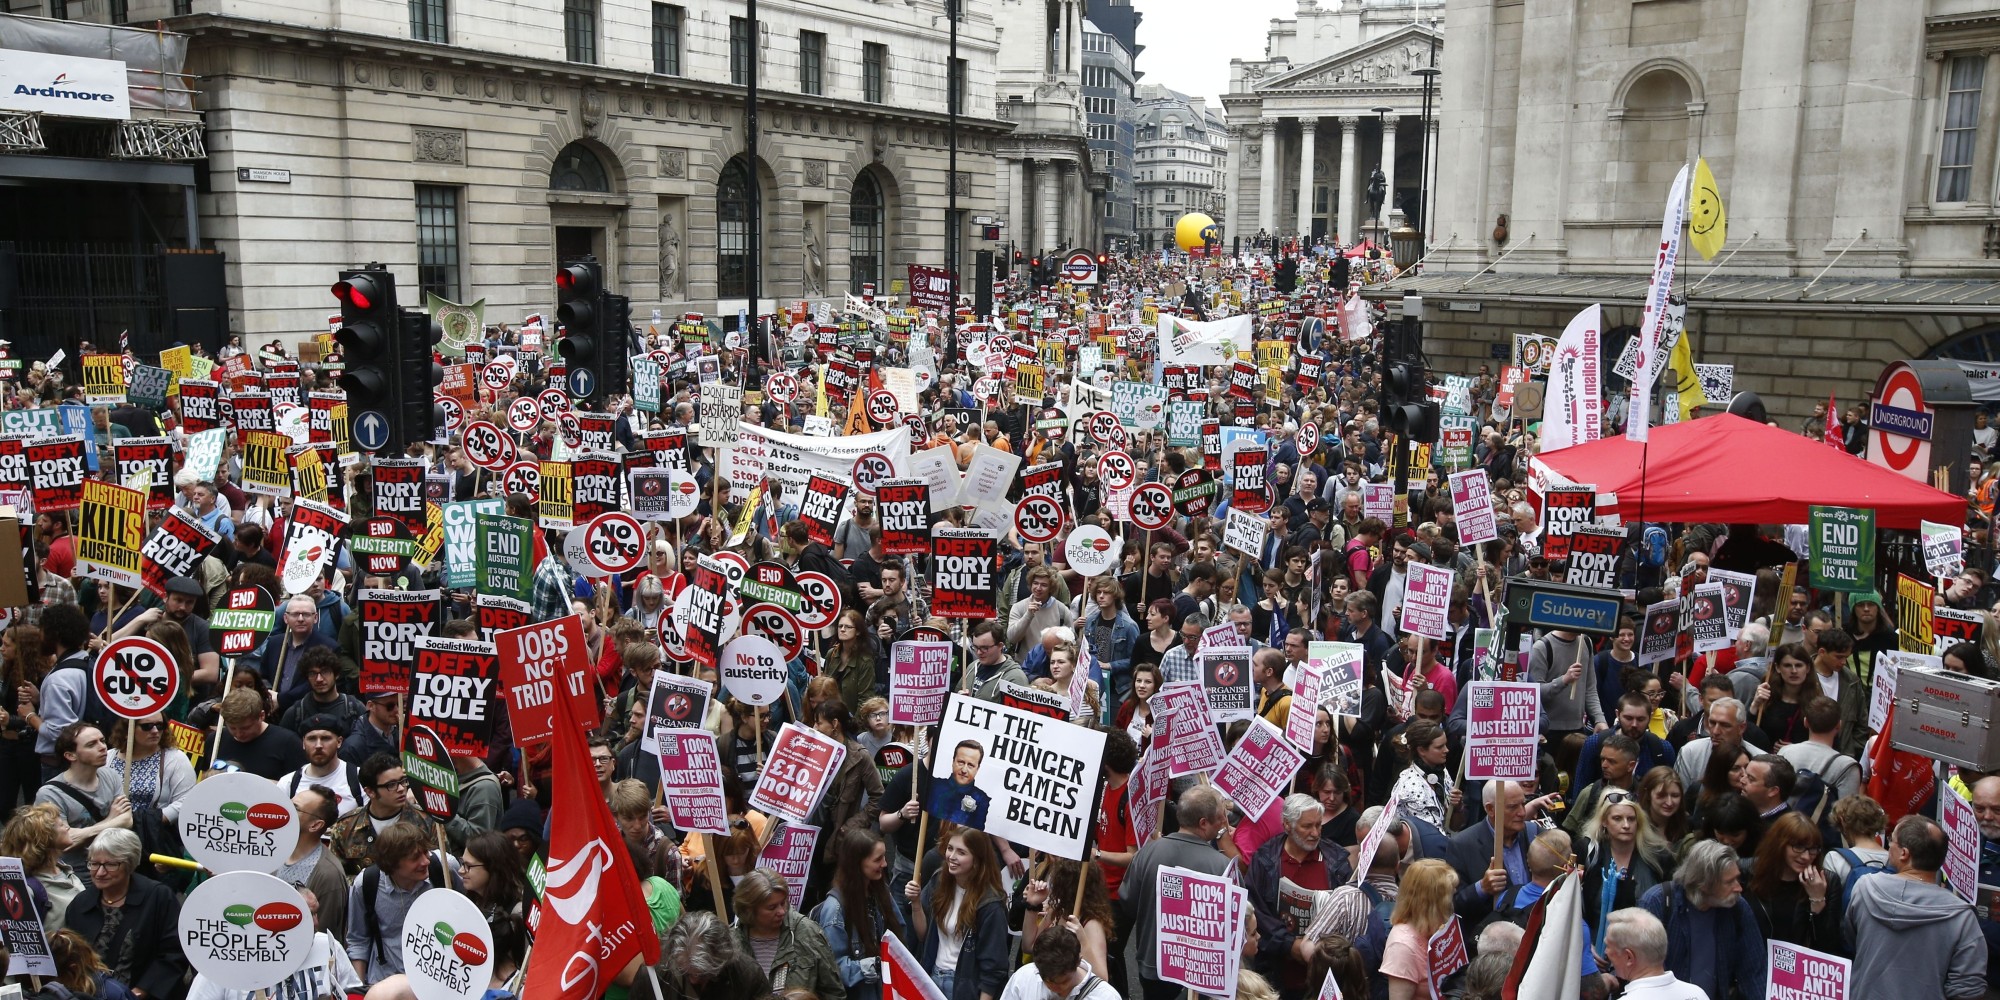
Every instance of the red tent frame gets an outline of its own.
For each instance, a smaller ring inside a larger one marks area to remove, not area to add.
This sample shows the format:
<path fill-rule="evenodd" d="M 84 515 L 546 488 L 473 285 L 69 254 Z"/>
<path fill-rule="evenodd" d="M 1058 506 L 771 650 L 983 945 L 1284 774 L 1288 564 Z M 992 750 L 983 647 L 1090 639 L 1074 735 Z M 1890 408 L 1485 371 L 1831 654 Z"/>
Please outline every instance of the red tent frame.
<path fill-rule="evenodd" d="M 1855 457 L 1833 446 L 1731 414 L 1651 428 L 1649 445 L 1618 436 L 1543 454 L 1531 460 L 1534 480 L 1594 485 L 1600 496 L 1600 515 L 1606 494 L 1616 494 L 1615 510 L 1623 519 L 1659 522 L 1716 522 L 1734 524 L 1805 524 L 1812 505 L 1874 509 L 1878 528 L 1917 530 L 1921 521 L 1963 525 L 1968 500 Z"/>

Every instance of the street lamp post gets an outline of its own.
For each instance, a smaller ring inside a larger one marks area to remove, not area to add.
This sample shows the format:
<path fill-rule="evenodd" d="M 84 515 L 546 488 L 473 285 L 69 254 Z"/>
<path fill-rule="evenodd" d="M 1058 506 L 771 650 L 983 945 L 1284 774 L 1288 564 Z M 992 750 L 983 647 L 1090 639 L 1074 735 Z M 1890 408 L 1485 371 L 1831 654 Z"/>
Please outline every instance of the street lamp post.
<path fill-rule="evenodd" d="M 1413 72 L 1424 79 L 1423 132 L 1420 142 L 1421 156 L 1420 162 L 1419 221 L 1420 235 L 1434 233 L 1429 207 L 1429 191 L 1433 165 L 1430 156 L 1434 88 L 1441 71 L 1437 65 L 1437 18 L 1431 20 L 1433 32 L 1430 42 L 1429 64 Z M 1419 245 L 1420 253 L 1428 245 L 1425 237 Z"/>

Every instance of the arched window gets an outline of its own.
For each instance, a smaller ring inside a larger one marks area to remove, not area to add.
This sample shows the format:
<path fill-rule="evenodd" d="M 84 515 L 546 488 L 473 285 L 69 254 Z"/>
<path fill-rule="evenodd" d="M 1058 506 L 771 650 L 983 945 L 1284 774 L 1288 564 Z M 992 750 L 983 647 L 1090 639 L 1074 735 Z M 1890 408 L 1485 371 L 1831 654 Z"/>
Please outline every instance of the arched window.
<path fill-rule="evenodd" d="M 750 295 L 748 269 L 749 251 L 748 240 L 751 211 L 751 178 L 745 159 L 738 157 L 729 161 L 722 170 L 717 189 L 718 251 L 718 295 L 722 297 L 743 297 Z"/>
<path fill-rule="evenodd" d="M 610 175 L 603 162 L 593 150 L 583 143 L 573 142 L 559 152 L 551 169 L 549 185 L 552 190 L 608 193 L 612 191 Z"/>
<path fill-rule="evenodd" d="M 1626 182 L 1619 187 L 1619 219 L 1642 219 L 1657 213 L 1659 205 L 1681 166 L 1689 158 L 1690 111 L 1693 91 L 1687 79 L 1672 69 L 1660 67 L 1641 75 L 1627 90 L 1623 107 L 1618 161 L 1630 165 Z"/>
<path fill-rule="evenodd" d="M 876 283 L 878 293 L 884 290 L 884 198 L 879 184 L 869 172 L 863 172 L 857 178 L 851 190 L 850 205 L 850 293 L 860 295 L 864 281 Z"/>

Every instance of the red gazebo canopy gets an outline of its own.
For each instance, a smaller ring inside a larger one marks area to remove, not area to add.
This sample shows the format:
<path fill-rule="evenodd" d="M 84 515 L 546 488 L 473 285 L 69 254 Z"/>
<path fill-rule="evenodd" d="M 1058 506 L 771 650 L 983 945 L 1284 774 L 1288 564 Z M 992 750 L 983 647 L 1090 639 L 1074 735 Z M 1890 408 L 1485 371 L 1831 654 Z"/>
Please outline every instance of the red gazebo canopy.
<path fill-rule="evenodd" d="M 1599 494 L 1617 494 L 1617 511 L 1627 522 L 1643 515 L 1647 521 L 1776 524 L 1807 524 L 1811 505 L 1873 509 L 1878 528 L 1916 530 L 1922 520 L 1955 525 L 1964 523 L 1967 500 L 1850 455 L 1827 444 L 1727 413 L 1652 428 L 1650 446 L 1619 436 L 1545 453 L 1533 461 L 1568 481 L 1595 486 Z M 1641 453 L 1646 459 L 1642 488 Z"/>

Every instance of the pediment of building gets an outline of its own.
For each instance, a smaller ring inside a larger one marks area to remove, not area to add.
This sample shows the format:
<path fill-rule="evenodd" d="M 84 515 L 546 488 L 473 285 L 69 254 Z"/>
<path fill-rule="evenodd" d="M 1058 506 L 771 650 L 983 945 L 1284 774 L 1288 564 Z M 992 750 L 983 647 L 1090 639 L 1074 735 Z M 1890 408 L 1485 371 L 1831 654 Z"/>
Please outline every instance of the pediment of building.
<path fill-rule="evenodd" d="M 1354 48 L 1257 82 L 1253 89 L 1259 93 L 1316 90 L 1344 87 L 1422 86 L 1422 78 L 1413 71 L 1431 65 L 1432 40 L 1441 38 L 1441 34 L 1424 25 L 1412 24 Z"/>

